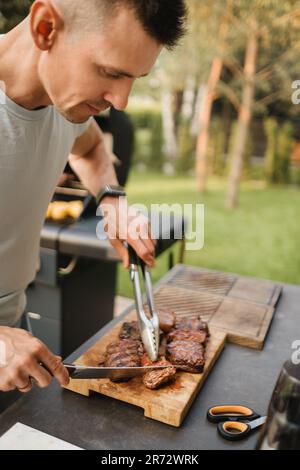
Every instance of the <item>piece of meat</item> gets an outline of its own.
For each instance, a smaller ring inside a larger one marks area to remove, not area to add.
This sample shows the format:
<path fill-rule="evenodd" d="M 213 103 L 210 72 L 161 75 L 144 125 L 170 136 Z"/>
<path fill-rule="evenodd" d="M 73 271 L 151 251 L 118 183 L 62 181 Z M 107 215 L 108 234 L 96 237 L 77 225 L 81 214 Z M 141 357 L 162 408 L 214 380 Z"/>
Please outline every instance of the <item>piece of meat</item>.
<path fill-rule="evenodd" d="M 170 383 L 175 381 L 176 377 L 176 368 L 174 367 L 170 367 L 156 371 L 151 371 L 147 373 L 143 376 L 143 384 L 148 388 L 152 390 L 157 389 L 164 385 L 166 385 Z"/>
<path fill-rule="evenodd" d="M 111 354 L 117 351 L 125 352 L 136 351 L 141 355 L 144 353 L 143 346 L 141 342 L 141 341 L 134 340 L 128 339 L 123 339 L 119 340 L 109 344 L 106 349 L 106 355 Z"/>
<path fill-rule="evenodd" d="M 157 389 L 163 385 L 165 385 L 174 381 L 176 377 L 176 368 L 172 366 L 172 364 L 163 357 L 159 358 L 159 360 L 155 362 L 152 362 L 147 354 L 145 353 L 142 358 L 142 366 L 148 366 L 155 365 L 153 366 L 166 365 L 171 365 L 168 368 L 159 370 L 153 370 L 146 373 L 143 377 L 143 382 L 146 387 L 153 390 Z"/>
<path fill-rule="evenodd" d="M 141 341 L 140 331 L 139 330 L 138 323 L 137 321 L 133 321 L 131 322 L 127 322 L 123 323 L 119 336 L 120 339 L 128 339 L 137 340 Z"/>
<path fill-rule="evenodd" d="M 101 354 L 97 355 L 97 361 L 98 361 L 97 365 L 100 366 L 104 366 L 105 364 L 106 358 L 106 354 Z"/>
<path fill-rule="evenodd" d="M 202 321 L 200 317 L 198 316 L 195 316 L 191 317 L 177 318 L 175 324 L 175 329 L 182 330 L 203 331 L 205 331 L 209 336 L 209 332 L 207 323 Z"/>
<path fill-rule="evenodd" d="M 202 330 L 198 331 L 188 330 L 182 330 L 178 329 L 178 330 L 175 329 L 167 335 L 167 342 L 170 343 L 173 341 L 182 341 L 180 340 L 187 341 L 194 341 L 204 345 L 206 344 L 207 336 L 207 335 L 206 331 Z"/>
<path fill-rule="evenodd" d="M 195 373 L 202 373 L 204 368 L 205 360 L 205 349 L 203 345 L 198 342 L 192 341 L 177 340 L 172 342 L 167 345 L 167 353 L 166 358 L 177 368 L 190 372 Z"/>
<path fill-rule="evenodd" d="M 167 333 L 171 331 L 175 324 L 175 314 L 171 310 L 163 309 L 158 309 L 157 313 L 159 318 L 159 324 L 160 328 L 163 332 Z"/>
<path fill-rule="evenodd" d="M 152 362 L 148 354 L 148 353 L 145 352 L 142 356 L 141 359 L 141 366 L 144 367 L 150 366 L 153 365 L 153 360 Z M 161 359 L 159 356 L 159 360 Z"/>
<path fill-rule="evenodd" d="M 166 353 L 167 339 L 166 335 L 161 335 L 160 338 L 160 343 L 159 347 L 158 354 L 159 357 L 166 356 Z"/>
<path fill-rule="evenodd" d="M 106 355 L 105 366 L 110 367 L 136 367 L 140 366 L 141 362 L 141 357 L 143 353 L 143 347 L 141 342 L 134 340 L 127 340 L 125 339 L 109 344 L 106 350 Z"/>

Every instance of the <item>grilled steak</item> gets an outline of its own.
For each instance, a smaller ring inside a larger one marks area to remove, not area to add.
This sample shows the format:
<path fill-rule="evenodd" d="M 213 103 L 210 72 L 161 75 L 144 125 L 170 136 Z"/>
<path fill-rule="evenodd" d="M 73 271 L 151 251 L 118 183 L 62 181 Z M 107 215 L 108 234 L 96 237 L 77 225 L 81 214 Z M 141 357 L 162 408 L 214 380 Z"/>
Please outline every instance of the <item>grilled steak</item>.
<path fill-rule="evenodd" d="M 190 372 L 195 373 L 199 373 L 203 372 L 205 361 L 205 348 L 199 342 L 191 341 L 178 340 L 172 342 L 167 345 L 167 354 L 166 358 L 177 368 Z"/>
<path fill-rule="evenodd" d="M 159 357 L 165 357 L 166 355 L 167 337 L 167 336 L 163 334 L 163 335 L 160 336 L 160 342 L 158 354 Z"/>
<path fill-rule="evenodd" d="M 123 323 L 119 336 L 120 339 L 128 339 L 137 340 L 141 341 L 140 331 L 139 330 L 138 323 L 137 321 L 133 321 L 131 322 L 127 322 Z"/>
<path fill-rule="evenodd" d="M 156 371 L 150 371 L 145 374 L 143 378 L 143 382 L 146 387 L 150 389 L 156 389 L 175 380 L 176 376 L 176 368 L 193 373 L 202 373 L 204 368 L 205 360 L 205 347 L 209 332 L 207 323 L 203 322 L 199 316 L 180 318 L 176 318 L 175 314 L 171 311 L 163 309 L 158 309 L 161 333 L 160 338 L 159 357 L 158 361 L 153 363 L 145 352 L 142 342 L 137 321 L 127 322 L 124 323 L 119 334 L 119 340 L 107 346 L 104 365 L 108 367 L 133 367 L 157 365 L 171 365 L 168 368 Z"/>
<path fill-rule="evenodd" d="M 167 333 L 171 331 L 175 324 L 175 315 L 172 311 L 164 309 L 160 309 L 157 311 L 159 319 L 159 324 L 160 328 L 163 332 Z"/>
<path fill-rule="evenodd" d="M 208 326 L 206 322 L 203 322 L 199 316 L 193 316 L 195 317 L 190 317 L 180 318 L 176 319 L 175 325 L 175 329 L 182 330 L 203 331 L 205 331 L 209 336 Z"/>
<path fill-rule="evenodd" d="M 167 342 L 170 343 L 173 341 L 190 341 L 199 342 L 200 344 L 204 344 L 206 343 L 207 335 L 206 331 L 202 330 L 201 331 L 185 330 L 177 330 L 175 329 L 167 335 Z"/>
<path fill-rule="evenodd" d="M 106 350 L 106 357 L 105 366 L 110 367 L 136 367 L 140 366 L 141 362 L 141 357 L 143 353 L 143 347 L 140 341 L 124 339 L 110 344 Z"/>
<path fill-rule="evenodd" d="M 162 356 L 158 361 L 154 362 L 151 361 L 147 354 L 144 354 L 141 361 L 143 366 L 149 366 L 153 365 L 157 366 L 162 365 L 170 365 L 170 367 L 165 369 L 155 371 L 155 370 L 147 372 L 143 377 L 143 382 L 146 387 L 153 390 L 157 389 L 163 385 L 165 385 L 174 381 L 176 377 L 176 368 L 172 366 L 173 365 Z"/>

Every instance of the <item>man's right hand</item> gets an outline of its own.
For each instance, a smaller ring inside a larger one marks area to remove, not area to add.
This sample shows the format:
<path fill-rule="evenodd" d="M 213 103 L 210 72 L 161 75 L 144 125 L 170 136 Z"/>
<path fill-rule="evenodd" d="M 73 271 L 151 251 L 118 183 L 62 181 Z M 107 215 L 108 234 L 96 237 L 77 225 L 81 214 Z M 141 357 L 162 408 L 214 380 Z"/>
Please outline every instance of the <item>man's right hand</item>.
<path fill-rule="evenodd" d="M 62 359 L 50 352 L 48 348 L 40 341 L 24 330 L 20 329 L 5 327 L 0 327 L 0 391 L 7 392 L 17 388 L 24 393 L 29 392 L 32 387 L 32 379 L 41 388 L 48 387 L 54 376 L 62 386 L 69 384 L 69 376 L 68 372 L 62 363 Z"/>

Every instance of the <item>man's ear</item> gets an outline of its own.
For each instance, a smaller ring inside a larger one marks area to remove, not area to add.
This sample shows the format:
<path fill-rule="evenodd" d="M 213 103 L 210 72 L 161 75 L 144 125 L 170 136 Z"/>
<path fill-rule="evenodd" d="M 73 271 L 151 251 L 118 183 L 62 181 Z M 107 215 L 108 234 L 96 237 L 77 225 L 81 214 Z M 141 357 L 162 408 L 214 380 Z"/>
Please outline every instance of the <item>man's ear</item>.
<path fill-rule="evenodd" d="M 63 28 L 64 24 L 63 18 L 59 12 L 54 6 L 51 0 L 36 0 L 31 7 L 30 12 L 30 27 L 32 36 L 37 47 L 41 50 L 45 51 L 51 49 L 57 35 L 57 32 Z"/>

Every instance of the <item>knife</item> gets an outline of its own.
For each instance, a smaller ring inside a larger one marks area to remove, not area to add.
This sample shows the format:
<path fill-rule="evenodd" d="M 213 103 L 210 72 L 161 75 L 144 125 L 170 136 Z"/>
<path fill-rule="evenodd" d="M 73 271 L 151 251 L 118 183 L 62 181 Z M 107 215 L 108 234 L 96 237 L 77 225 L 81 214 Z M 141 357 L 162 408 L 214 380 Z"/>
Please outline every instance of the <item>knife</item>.
<path fill-rule="evenodd" d="M 71 364 L 65 364 L 64 362 L 64 366 L 68 371 L 71 379 L 97 379 L 108 378 L 114 380 L 125 380 L 141 376 L 148 372 L 153 371 L 160 370 L 172 367 L 169 365 L 152 366 L 138 367 L 92 367 L 83 365 Z"/>

